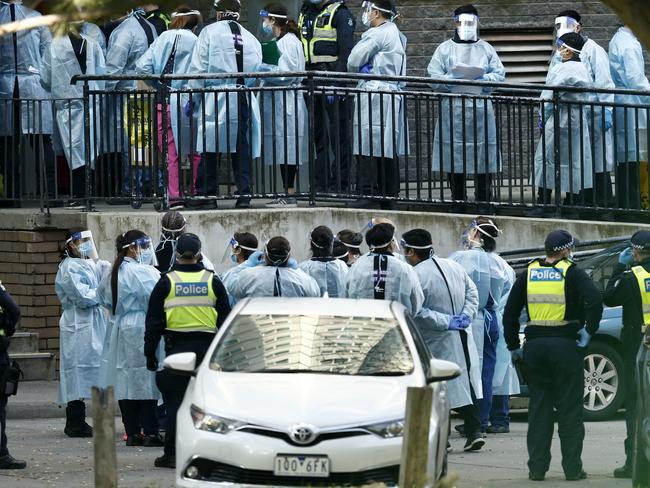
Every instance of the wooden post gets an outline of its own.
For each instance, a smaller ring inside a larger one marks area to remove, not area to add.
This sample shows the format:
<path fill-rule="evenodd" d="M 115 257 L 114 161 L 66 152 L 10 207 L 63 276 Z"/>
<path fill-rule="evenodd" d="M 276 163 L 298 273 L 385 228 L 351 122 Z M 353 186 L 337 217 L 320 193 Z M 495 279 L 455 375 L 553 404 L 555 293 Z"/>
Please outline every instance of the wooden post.
<path fill-rule="evenodd" d="M 94 447 L 94 456 L 95 488 L 117 488 L 117 467 L 115 437 L 115 413 L 113 387 L 111 386 L 106 389 L 102 389 L 95 387 L 92 388 L 93 441 Z"/>
<path fill-rule="evenodd" d="M 432 391 L 430 387 L 408 387 L 407 396 L 405 422 L 405 429 L 403 442 L 399 481 L 400 488 L 424 488 L 427 481 L 427 468 L 429 445 L 429 431 L 432 406 Z"/>

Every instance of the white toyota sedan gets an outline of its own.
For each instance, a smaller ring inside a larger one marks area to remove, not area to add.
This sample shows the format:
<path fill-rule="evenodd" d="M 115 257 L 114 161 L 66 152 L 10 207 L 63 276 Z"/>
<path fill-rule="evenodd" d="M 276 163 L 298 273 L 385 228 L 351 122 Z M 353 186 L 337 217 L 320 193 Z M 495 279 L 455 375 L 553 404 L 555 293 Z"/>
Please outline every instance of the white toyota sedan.
<path fill-rule="evenodd" d="M 175 372 L 192 376 L 177 417 L 176 482 L 179 487 L 248 486 L 360 486 L 373 483 L 397 486 L 404 430 L 407 387 L 432 385 L 433 406 L 430 417 L 428 476 L 432 482 L 444 474 L 449 420 L 445 381 L 460 373 L 455 364 L 432 359 L 402 305 L 395 302 L 373 300 L 272 298 L 244 300 L 238 304 L 214 339 L 202 363 L 197 366 L 194 353 L 175 354 L 165 359 L 165 367 Z"/>

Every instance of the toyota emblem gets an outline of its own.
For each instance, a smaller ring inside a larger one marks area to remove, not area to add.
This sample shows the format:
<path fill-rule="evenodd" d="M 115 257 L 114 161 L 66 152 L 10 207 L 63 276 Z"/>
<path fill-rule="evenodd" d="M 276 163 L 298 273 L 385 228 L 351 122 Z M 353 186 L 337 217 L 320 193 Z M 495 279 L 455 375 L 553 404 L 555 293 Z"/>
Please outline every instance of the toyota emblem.
<path fill-rule="evenodd" d="M 289 429 L 289 435 L 292 441 L 296 443 L 296 444 L 305 445 L 309 444 L 315 440 L 317 436 L 315 429 L 311 426 L 303 424 L 299 424 Z"/>

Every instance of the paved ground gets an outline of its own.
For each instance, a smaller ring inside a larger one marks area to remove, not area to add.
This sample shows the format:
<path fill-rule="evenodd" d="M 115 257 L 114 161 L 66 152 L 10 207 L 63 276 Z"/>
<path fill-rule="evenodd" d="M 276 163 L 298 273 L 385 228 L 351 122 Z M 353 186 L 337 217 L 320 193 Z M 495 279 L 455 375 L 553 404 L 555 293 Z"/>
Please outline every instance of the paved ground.
<path fill-rule="evenodd" d="M 612 470 L 623 461 L 622 443 L 625 429 L 622 418 L 608 422 L 586 424 L 587 433 L 583 458 L 586 471 L 592 476 L 584 482 L 566 483 L 561 472 L 558 440 L 554 440 L 552 465 L 546 483 L 531 482 L 527 480 L 525 439 L 526 427 L 526 414 L 516 414 L 509 434 L 489 437 L 485 452 L 468 454 L 462 452 L 463 440 L 454 435 L 451 441 L 456 451 L 450 455 L 450 471 L 461 474 L 457 488 L 581 488 L 608 488 L 631 487 L 629 480 L 616 480 L 611 477 Z M 93 486 L 93 453 L 91 440 L 65 438 L 62 433 L 63 419 L 21 420 L 17 419 L 9 422 L 8 431 L 11 451 L 16 457 L 28 460 L 28 467 L 25 471 L 13 472 L 0 472 L 0 487 L 5 488 L 39 488 L 43 487 L 64 488 L 88 487 Z M 148 449 L 133 447 L 128 448 L 118 441 L 119 486 L 138 488 L 173 488 L 173 475 L 172 471 L 153 468 L 153 459 L 161 453 L 159 448 Z M 122 431 L 118 422 L 118 432 Z"/>

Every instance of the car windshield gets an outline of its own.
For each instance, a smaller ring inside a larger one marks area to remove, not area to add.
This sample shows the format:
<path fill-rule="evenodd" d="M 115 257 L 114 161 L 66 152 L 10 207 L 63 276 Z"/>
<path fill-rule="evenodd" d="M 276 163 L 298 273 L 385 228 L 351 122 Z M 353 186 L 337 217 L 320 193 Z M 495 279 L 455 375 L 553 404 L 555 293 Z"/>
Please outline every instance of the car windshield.
<path fill-rule="evenodd" d="M 393 318 L 355 317 L 328 315 L 261 315 L 241 315 L 236 318 L 224 334 L 211 357 L 210 368 L 218 371 L 260 373 L 308 373 L 371 376 L 397 376 L 410 374 L 414 367 L 413 358 L 398 322 Z"/>

